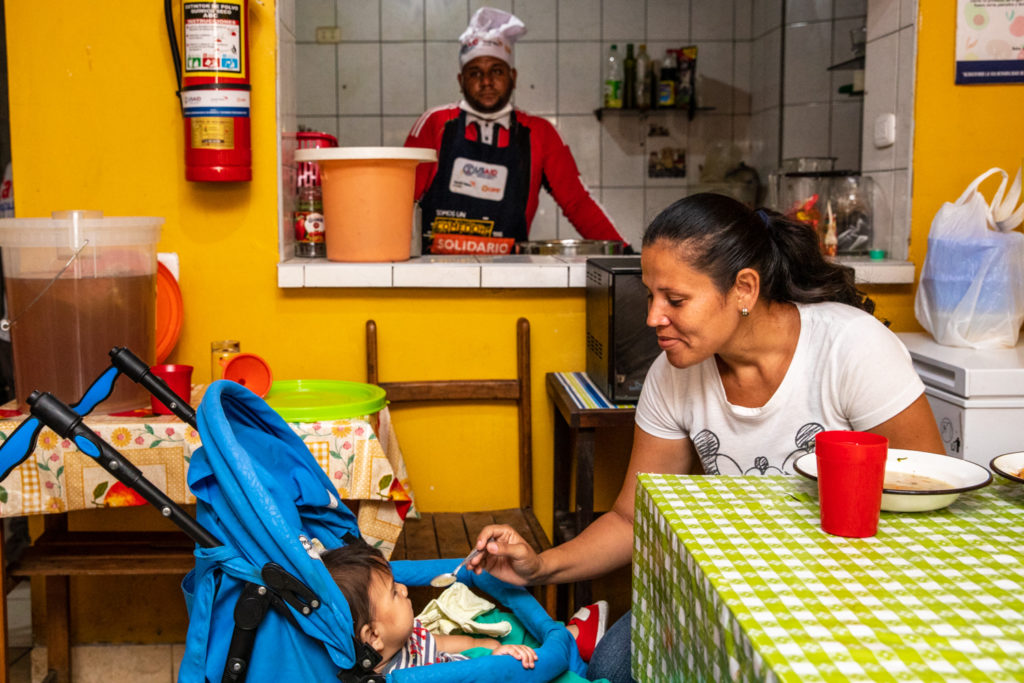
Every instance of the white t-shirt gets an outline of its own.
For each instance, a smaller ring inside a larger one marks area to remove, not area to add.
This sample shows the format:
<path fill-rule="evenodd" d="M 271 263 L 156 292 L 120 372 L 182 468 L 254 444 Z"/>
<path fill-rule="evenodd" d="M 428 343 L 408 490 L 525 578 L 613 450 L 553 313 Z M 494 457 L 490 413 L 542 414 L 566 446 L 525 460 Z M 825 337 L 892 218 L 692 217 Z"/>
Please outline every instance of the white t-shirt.
<path fill-rule="evenodd" d="M 663 352 L 648 371 L 636 412 L 636 425 L 651 435 L 667 439 L 691 438 L 707 474 L 793 474 L 793 462 L 802 454 L 814 451 L 814 434 L 827 430 L 868 430 L 897 415 L 921 395 L 925 387 L 912 366 L 909 353 L 900 340 L 873 316 L 849 305 L 834 303 L 798 304 L 801 326 L 797 347 L 782 383 L 764 406 L 752 408 L 729 404 L 714 358 L 685 369 L 673 368 Z"/>

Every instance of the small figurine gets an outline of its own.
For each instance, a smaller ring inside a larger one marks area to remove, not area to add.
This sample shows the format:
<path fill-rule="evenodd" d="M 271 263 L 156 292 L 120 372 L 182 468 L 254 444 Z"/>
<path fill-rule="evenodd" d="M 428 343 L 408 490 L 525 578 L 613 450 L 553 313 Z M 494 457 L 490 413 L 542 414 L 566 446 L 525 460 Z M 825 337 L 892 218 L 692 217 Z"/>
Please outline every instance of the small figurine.
<path fill-rule="evenodd" d="M 830 257 L 834 257 L 837 252 L 837 242 L 836 223 L 830 200 L 828 200 L 826 210 L 826 226 L 823 251 L 824 255 Z"/>

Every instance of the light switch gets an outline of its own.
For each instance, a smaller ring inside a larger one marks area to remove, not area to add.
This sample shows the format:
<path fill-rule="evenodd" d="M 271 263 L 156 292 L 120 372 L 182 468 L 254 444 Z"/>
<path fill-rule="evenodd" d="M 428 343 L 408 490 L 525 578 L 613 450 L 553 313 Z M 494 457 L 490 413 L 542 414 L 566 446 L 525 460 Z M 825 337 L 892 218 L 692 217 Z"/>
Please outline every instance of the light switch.
<path fill-rule="evenodd" d="M 895 115 L 892 113 L 883 113 L 876 117 L 874 123 L 874 132 L 873 139 L 875 147 L 881 149 L 893 145 L 895 141 Z"/>
<path fill-rule="evenodd" d="M 341 39 L 341 34 L 340 27 L 336 26 L 321 26 L 316 28 L 316 43 L 338 43 Z"/>

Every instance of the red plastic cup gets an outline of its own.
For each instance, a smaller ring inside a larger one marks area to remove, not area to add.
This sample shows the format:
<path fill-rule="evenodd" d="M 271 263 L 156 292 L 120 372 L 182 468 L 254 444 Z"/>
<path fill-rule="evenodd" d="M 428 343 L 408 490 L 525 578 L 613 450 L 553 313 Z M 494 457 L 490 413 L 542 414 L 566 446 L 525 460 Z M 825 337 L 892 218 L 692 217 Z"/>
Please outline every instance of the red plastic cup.
<path fill-rule="evenodd" d="M 178 364 L 155 365 L 150 368 L 151 373 L 163 379 L 167 386 L 186 402 L 191 401 L 191 378 L 194 366 Z M 151 403 L 152 411 L 156 414 L 172 414 L 171 410 L 155 396 L 151 396 Z"/>
<path fill-rule="evenodd" d="M 859 538 L 875 536 L 878 525 L 888 444 L 887 438 L 873 433 L 850 431 L 827 431 L 816 434 L 815 439 L 821 526 L 829 534 L 845 537 Z"/>

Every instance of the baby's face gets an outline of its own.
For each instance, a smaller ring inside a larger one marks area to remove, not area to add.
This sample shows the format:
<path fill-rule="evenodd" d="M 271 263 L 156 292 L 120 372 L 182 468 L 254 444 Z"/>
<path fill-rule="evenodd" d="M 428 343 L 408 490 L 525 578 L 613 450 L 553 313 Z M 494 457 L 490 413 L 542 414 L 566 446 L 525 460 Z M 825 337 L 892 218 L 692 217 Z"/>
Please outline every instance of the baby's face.
<path fill-rule="evenodd" d="M 412 632 L 414 617 L 413 610 L 406 586 L 395 582 L 391 573 L 374 572 L 369 591 L 370 604 L 376 629 L 383 644 L 381 651 L 384 663 L 395 655 L 404 645 Z"/>

